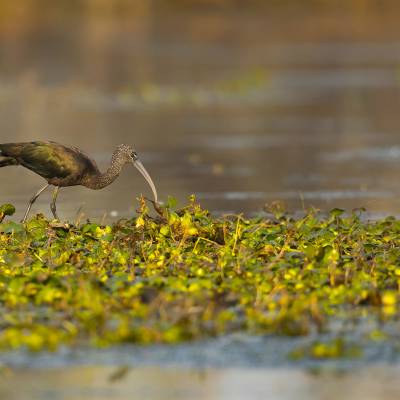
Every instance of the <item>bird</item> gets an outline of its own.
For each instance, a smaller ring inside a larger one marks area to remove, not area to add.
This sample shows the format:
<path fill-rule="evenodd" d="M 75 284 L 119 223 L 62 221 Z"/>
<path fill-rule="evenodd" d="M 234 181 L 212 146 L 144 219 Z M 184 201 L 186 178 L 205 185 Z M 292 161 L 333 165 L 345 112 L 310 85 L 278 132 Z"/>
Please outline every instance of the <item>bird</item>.
<path fill-rule="evenodd" d="M 21 223 L 26 223 L 31 207 L 37 199 L 50 185 L 55 186 L 50 207 L 53 217 L 58 220 L 56 202 L 60 188 L 80 185 L 95 190 L 104 188 L 113 183 L 120 174 L 125 164 L 133 164 L 143 176 L 152 190 L 155 202 L 158 203 L 156 188 L 150 176 L 139 159 L 137 153 L 131 146 L 124 144 L 119 145 L 112 154 L 110 166 L 104 173 L 100 171 L 95 161 L 77 147 L 63 145 L 52 141 L 30 141 L 32 142 L 9 143 L 0 144 L 0 167 L 13 166 L 23 166 L 44 178 L 48 182 L 30 200 Z"/>

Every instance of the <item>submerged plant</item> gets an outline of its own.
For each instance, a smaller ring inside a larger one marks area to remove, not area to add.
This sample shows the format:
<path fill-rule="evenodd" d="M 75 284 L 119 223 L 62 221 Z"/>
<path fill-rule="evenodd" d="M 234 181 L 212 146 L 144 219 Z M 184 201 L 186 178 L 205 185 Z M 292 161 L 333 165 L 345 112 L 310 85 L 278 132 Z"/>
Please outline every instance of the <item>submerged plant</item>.
<path fill-rule="evenodd" d="M 0 299 L 2 310 L 0 321 L 0 348 L 5 349 L 26 347 L 32 350 L 55 349 L 61 344 L 88 344 L 103 346 L 118 343 L 173 343 L 243 331 L 253 334 L 298 335 L 329 331 L 331 321 L 340 318 L 355 321 L 367 315 L 377 321 L 384 322 L 398 317 L 400 270 L 400 222 L 391 217 L 376 221 L 363 221 L 357 212 L 347 216 L 335 208 L 327 217 L 311 209 L 303 218 L 295 219 L 282 209 L 274 208 L 268 216 L 250 219 L 240 215 L 215 218 L 199 206 L 193 196 L 186 207 L 176 210 L 170 204 L 162 210 L 163 217 L 152 218 L 143 198 L 138 217 L 108 225 L 90 223 L 75 225 L 55 223 L 38 214 L 25 225 L 9 221 L 0 223 Z M 312 354 L 340 354 L 340 346 L 325 349 L 321 344 Z"/>

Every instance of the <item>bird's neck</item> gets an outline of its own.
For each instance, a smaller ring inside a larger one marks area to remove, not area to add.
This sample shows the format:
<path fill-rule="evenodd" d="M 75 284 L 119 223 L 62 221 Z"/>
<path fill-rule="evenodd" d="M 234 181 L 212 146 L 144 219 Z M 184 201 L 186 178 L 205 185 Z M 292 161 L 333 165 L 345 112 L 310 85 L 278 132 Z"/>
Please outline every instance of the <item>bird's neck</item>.
<path fill-rule="evenodd" d="M 115 181 L 115 180 L 120 174 L 124 165 L 124 163 L 117 156 L 113 155 L 110 166 L 107 171 L 103 173 L 99 172 L 97 175 L 93 175 L 87 178 L 85 184 L 86 187 L 96 190 L 101 189 L 109 185 Z"/>

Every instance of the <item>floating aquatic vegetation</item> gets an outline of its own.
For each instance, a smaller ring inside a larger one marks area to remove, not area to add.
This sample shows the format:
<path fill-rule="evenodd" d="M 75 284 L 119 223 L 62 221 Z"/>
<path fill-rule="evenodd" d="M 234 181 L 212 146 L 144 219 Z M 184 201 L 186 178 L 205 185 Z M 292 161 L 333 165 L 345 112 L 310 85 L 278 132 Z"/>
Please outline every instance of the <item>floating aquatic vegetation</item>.
<path fill-rule="evenodd" d="M 0 222 L 2 222 L 6 216 L 10 216 L 14 214 L 15 212 L 15 208 L 13 205 L 9 204 L 5 204 L 5 205 L 0 206 Z"/>
<path fill-rule="evenodd" d="M 60 344 L 105 346 L 118 343 L 174 343 L 243 331 L 253 334 L 267 334 L 296 336 L 329 331 L 330 322 L 336 318 L 356 320 L 367 316 L 383 323 L 398 316 L 400 269 L 400 222 L 392 217 L 377 221 L 362 221 L 359 211 L 346 216 L 341 209 L 333 209 L 327 217 L 311 209 L 303 218 L 295 219 L 279 207 L 270 208 L 268 216 L 249 219 L 239 214 L 216 218 L 200 207 L 192 196 L 186 207 L 175 211 L 172 199 L 160 212 L 163 216 L 152 217 L 143 198 L 137 217 L 110 225 L 91 223 L 76 225 L 51 221 L 39 214 L 24 225 L 5 219 L 0 225 L 0 349 L 25 347 L 31 350 L 56 349 Z M 328 357 L 351 353 L 339 339 L 331 344 L 318 344 L 297 354 L 311 354 L 315 357 Z"/>

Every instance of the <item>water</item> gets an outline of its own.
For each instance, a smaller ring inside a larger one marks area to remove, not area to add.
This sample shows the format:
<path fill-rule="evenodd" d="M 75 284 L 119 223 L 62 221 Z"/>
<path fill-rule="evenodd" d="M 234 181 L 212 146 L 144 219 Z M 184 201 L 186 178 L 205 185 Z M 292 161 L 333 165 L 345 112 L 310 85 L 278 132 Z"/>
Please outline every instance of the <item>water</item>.
<path fill-rule="evenodd" d="M 352 7 L 333 22 L 337 11 L 305 7 L 294 10 L 299 19 L 290 24 L 293 10 L 278 7 L 240 13 L 229 7 L 226 12 L 172 8 L 160 13 L 153 7 L 127 8 L 126 12 L 105 5 L 91 6 L 85 12 L 72 6 L 61 9 L 48 4 L 40 12 L 31 4 L 23 15 L 9 11 L 11 20 L 0 29 L 0 117 L 1 141 L 53 140 L 82 147 L 105 168 L 115 146 L 124 142 L 134 145 L 157 184 L 162 200 L 174 195 L 183 205 L 191 193 L 197 194 L 203 205 L 215 212 L 259 212 L 267 201 L 282 200 L 293 212 L 312 205 L 321 209 L 365 207 L 373 214 L 399 214 L 397 171 L 400 160 L 398 141 L 400 124 L 398 116 L 400 37 L 393 31 L 391 21 L 397 10 L 377 15 L 373 5 L 360 16 Z M 79 188 L 63 189 L 60 195 L 59 210 L 63 218 L 73 219 L 80 208 L 92 219 L 132 216 L 137 205 L 135 198 L 141 193 L 150 194 L 145 182 L 133 168 L 127 168 L 117 182 L 100 192 Z M 0 202 L 13 202 L 21 215 L 28 199 L 42 184 L 42 179 L 19 167 L 0 170 L 2 188 Z M 33 211 L 47 211 L 50 194 L 46 193 L 39 200 Z M 316 31 L 307 30 L 310 23 Z"/>
<path fill-rule="evenodd" d="M 153 368 L 131 369 L 93 366 L 73 369 L 56 369 L 37 371 L 24 371 L 16 376 L 10 371 L 7 376 L 0 379 L 0 395 L 4 398 L 12 400 L 41 400 L 45 399 L 58 400 L 88 400 L 111 399 L 125 400 L 136 399 L 181 400 L 191 399 L 198 400 L 238 400 L 247 399 L 262 400 L 266 399 L 333 400 L 339 399 L 348 400 L 352 399 L 375 400 L 379 399 L 394 400 L 399 399 L 400 391 L 398 386 L 399 368 L 394 368 L 389 372 L 380 367 L 366 368 L 344 374 L 330 371 L 317 372 L 288 369 L 218 369 L 202 370 Z M 23 379 L 23 385 L 19 384 Z"/>
<path fill-rule="evenodd" d="M 377 341 L 369 346 L 360 357 L 322 360 L 301 359 L 295 360 L 288 357 L 288 352 L 312 342 L 316 337 L 282 338 L 271 336 L 250 337 L 242 334 L 235 334 L 216 339 L 173 346 L 118 346 L 102 350 L 88 349 L 61 349 L 56 353 L 28 354 L 22 351 L 2 354 L 0 360 L 3 366 L 0 376 L 0 397 L 14 400 L 37 399 L 95 400 L 104 398 L 121 399 L 143 398 L 155 400 L 192 398 L 216 400 L 233 399 L 329 399 L 397 399 L 400 394 L 398 382 L 400 376 L 398 348 L 387 341 Z M 361 330 L 354 330 L 350 335 L 356 344 L 365 342 Z M 393 333 L 398 332 L 398 327 L 393 326 Z"/>
<path fill-rule="evenodd" d="M 24 8 L 0 6 L 0 121 L 1 141 L 53 140 L 83 148 L 105 169 L 113 149 L 122 142 L 134 145 L 158 187 L 161 200 L 173 195 L 182 204 L 194 192 L 203 206 L 217 213 L 229 212 L 260 213 L 265 203 L 280 200 L 294 213 L 312 205 L 321 209 L 366 207 L 371 215 L 400 215 L 398 173 L 400 165 L 399 129 L 400 57 L 399 5 L 368 2 L 348 3 L 341 9 L 296 2 L 296 6 L 258 3 L 260 8 L 237 10 L 226 2 L 224 6 L 171 7 L 148 1 L 118 7 L 109 2 L 55 2 L 25 0 Z M 385 346 L 370 347 L 364 359 L 349 362 L 339 360 L 317 375 L 323 365 L 292 362 L 286 355 L 297 343 L 294 339 L 248 338 L 238 342 L 213 341 L 185 346 L 92 352 L 35 355 L 16 353 L 1 356 L 6 367 L 1 376 L 0 397 L 10 399 L 77 399 L 124 398 L 292 399 L 398 399 L 398 354 Z M 61 217 L 73 220 L 81 208 L 90 219 L 114 219 L 133 215 L 139 193 L 151 195 L 144 181 L 133 168 L 127 168 L 113 185 L 99 192 L 77 187 L 61 190 L 58 206 Z M 41 178 L 21 168 L 0 169 L 0 203 L 13 202 L 21 217 L 28 199 L 43 184 Z M 39 199 L 32 211 L 49 211 L 50 192 Z"/>

